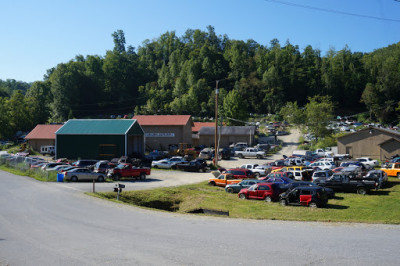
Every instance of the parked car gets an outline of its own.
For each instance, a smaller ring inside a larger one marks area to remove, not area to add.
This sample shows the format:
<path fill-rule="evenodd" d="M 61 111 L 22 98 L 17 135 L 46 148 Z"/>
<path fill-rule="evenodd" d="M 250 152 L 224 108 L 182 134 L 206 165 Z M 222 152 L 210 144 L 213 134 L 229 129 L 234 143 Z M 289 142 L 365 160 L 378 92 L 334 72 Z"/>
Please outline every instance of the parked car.
<path fill-rule="evenodd" d="M 93 166 L 99 161 L 95 160 L 80 160 L 73 162 L 71 165 L 78 167 L 88 167 Z"/>
<path fill-rule="evenodd" d="M 151 152 L 147 155 L 145 155 L 145 159 L 150 160 L 160 160 L 164 158 L 165 158 L 165 153 L 161 151 L 154 151 L 152 152 Z"/>
<path fill-rule="evenodd" d="M 328 201 L 328 196 L 326 192 L 323 188 L 319 187 L 307 186 L 300 186 L 281 194 L 279 197 L 280 204 L 283 206 L 291 205 L 300 206 L 307 206 L 316 208 L 319 207 L 325 207 Z"/>
<path fill-rule="evenodd" d="M 102 161 L 98 161 L 94 166 L 94 172 L 99 173 L 107 173 L 108 169 L 114 168 L 117 165 L 113 163 L 112 163 L 107 160 L 100 160 Z"/>
<path fill-rule="evenodd" d="M 380 170 L 384 171 L 388 176 L 398 176 L 396 177 L 400 179 L 400 163 L 388 163 L 384 165 L 383 164 Z"/>
<path fill-rule="evenodd" d="M 356 160 L 360 162 L 368 169 L 374 168 L 375 167 L 379 165 L 377 164 L 379 164 L 377 160 L 374 160 L 368 157 L 359 157 L 361 158 L 356 158 Z"/>
<path fill-rule="evenodd" d="M 289 191 L 295 188 L 300 186 L 309 187 L 321 187 L 312 182 L 304 181 L 296 181 L 289 184 L 288 183 L 287 191 Z M 334 198 L 335 194 L 334 190 L 330 188 L 325 188 L 327 187 L 323 188 L 326 192 L 328 196 L 329 199 Z"/>
<path fill-rule="evenodd" d="M 388 182 L 388 176 L 385 171 L 379 170 L 370 170 L 363 178 L 363 179 L 368 180 L 372 180 L 378 183 L 378 188 L 382 188 L 386 186 Z"/>
<path fill-rule="evenodd" d="M 265 177 L 261 178 L 258 179 L 261 180 L 268 180 L 270 178 L 279 178 L 283 177 L 291 179 L 293 179 L 293 173 L 291 172 L 274 172 L 269 174 Z"/>
<path fill-rule="evenodd" d="M 124 163 L 120 164 L 114 168 L 108 170 L 106 175 L 116 181 L 120 180 L 123 177 L 136 177 L 134 178 L 139 179 L 143 180 L 146 179 L 147 175 L 151 175 L 151 170 L 150 168 L 142 167 L 136 167 L 131 164 L 127 163 Z"/>
<path fill-rule="evenodd" d="M 266 180 L 265 181 L 265 182 L 274 183 L 278 184 L 281 190 L 282 191 L 286 191 L 288 188 L 290 183 L 295 182 L 295 181 L 289 178 L 285 177 L 271 177 Z"/>
<path fill-rule="evenodd" d="M 238 197 L 242 199 L 261 199 L 266 201 L 267 202 L 275 201 L 279 199 L 280 189 L 279 185 L 278 184 L 270 183 L 257 183 L 252 186 L 248 188 L 241 189 L 239 193 L 238 192 Z"/>
<path fill-rule="evenodd" d="M 235 179 L 254 179 L 255 177 L 254 173 L 251 171 L 247 169 L 235 168 L 231 168 L 233 169 L 228 169 L 223 172 L 225 173 L 229 173 L 233 175 Z"/>
<path fill-rule="evenodd" d="M 314 169 L 326 170 L 330 170 L 335 168 L 336 167 L 334 163 L 333 162 L 323 161 L 319 161 L 312 163 L 308 166 Z"/>
<path fill-rule="evenodd" d="M 257 178 L 261 176 L 265 176 L 268 168 L 267 166 L 261 166 L 257 164 L 246 164 L 239 167 L 242 169 L 248 169 L 252 171 L 255 175 Z"/>
<path fill-rule="evenodd" d="M 263 182 L 265 182 L 260 180 L 254 179 L 246 179 L 248 180 L 243 180 L 240 182 L 236 184 L 232 184 L 226 185 L 225 190 L 226 192 L 231 193 L 236 193 L 240 192 L 240 190 L 244 188 L 248 188 L 253 185 L 257 183 Z"/>
<path fill-rule="evenodd" d="M 235 151 L 235 155 L 239 157 L 240 158 L 254 158 L 261 159 L 265 157 L 266 155 L 265 151 L 259 150 L 255 148 L 247 148 L 242 151 Z"/>
<path fill-rule="evenodd" d="M 68 171 L 64 172 L 64 180 L 73 182 L 82 181 L 91 181 L 95 180 L 98 182 L 104 182 L 105 180 L 105 175 L 101 173 L 96 173 L 91 171 L 87 168 L 75 168 Z"/>
<path fill-rule="evenodd" d="M 239 183 L 243 180 L 234 178 L 232 174 L 227 173 L 223 173 L 218 176 L 209 178 L 208 184 L 213 186 L 217 186 L 224 187 L 228 185 L 237 184 L 235 183 Z"/>
<path fill-rule="evenodd" d="M 214 150 L 210 148 L 204 148 L 204 149 L 200 151 L 199 155 L 199 159 L 200 158 L 207 160 L 211 160 L 213 156 Z"/>
<path fill-rule="evenodd" d="M 197 160 L 192 160 L 192 161 L 184 163 L 179 163 L 175 165 L 176 169 L 193 172 L 204 172 L 207 170 L 207 166 L 202 163 L 201 161 Z"/>
<path fill-rule="evenodd" d="M 312 176 L 311 180 L 312 182 L 320 180 L 325 180 L 332 176 L 333 175 L 333 171 L 329 170 L 325 170 L 323 171 L 315 171 Z"/>
<path fill-rule="evenodd" d="M 173 166 L 177 163 L 167 159 L 161 159 L 163 160 L 153 161 L 152 160 L 151 166 L 152 168 L 169 169 L 173 168 Z"/>
<path fill-rule="evenodd" d="M 336 173 L 332 175 L 329 179 L 323 181 L 319 181 L 315 182 L 318 186 L 331 188 L 338 192 L 355 192 L 364 195 L 368 193 L 372 189 L 376 189 L 378 185 L 375 181 L 363 180 L 359 180 L 351 179 L 349 175 L 341 172 L 340 173 Z"/>

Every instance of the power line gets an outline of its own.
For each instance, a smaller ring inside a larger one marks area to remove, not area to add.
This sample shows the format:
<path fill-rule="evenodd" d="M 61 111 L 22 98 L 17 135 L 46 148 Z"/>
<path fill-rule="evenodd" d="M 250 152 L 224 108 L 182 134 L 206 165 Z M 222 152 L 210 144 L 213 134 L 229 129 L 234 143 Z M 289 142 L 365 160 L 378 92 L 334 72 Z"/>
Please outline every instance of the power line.
<path fill-rule="evenodd" d="M 396 22 L 400 23 L 400 20 L 396 19 L 392 19 L 388 18 L 378 17 L 367 15 L 353 13 L 337 10 L 322 8 L 307 5 L 303 5 L 285 1 L 277 0 L 265 0 L 263 1 L 270 2 L 291 6 L 307 9 L 313 10 L 320 11 L 337 14 L 359 17 L 371 19 L 387 21 Z M 400 0 L 396 0 L 394 1 L 400 2 Z"/>

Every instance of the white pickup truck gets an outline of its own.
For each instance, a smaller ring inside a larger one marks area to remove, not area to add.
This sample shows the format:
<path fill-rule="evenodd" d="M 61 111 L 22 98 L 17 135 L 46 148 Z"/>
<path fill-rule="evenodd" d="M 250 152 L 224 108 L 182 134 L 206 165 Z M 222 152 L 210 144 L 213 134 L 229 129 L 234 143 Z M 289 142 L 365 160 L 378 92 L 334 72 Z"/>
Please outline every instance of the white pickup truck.
<path fill-rule="evenodd" d="M 261 176 L 265 176 L 266 174 L 270 172 L 271 168 L 270 168 L 266 166 L 261 166 L 257 164 L 245 164 L 239 167 L 243 169 L 248 169 L 252 171 L 256 176 L 257 178 Z"/>
<path fill-rule="evenodd" d="M 368 157 L 359 157 L 361 158 L 356 158 L 356 160 L 362 163 L 367 169 L 371 169 L 374 168 L 374 167 L 379 165 L 378 161 L 376 160 L 374 160 Z"/>
<path fill-rule="evenodd" d="M 321 157 L 331 157 L 333 156 L 333 152 L 331 151 L 326 151 L 323 149 L 316 149 L 314 153 L 318 156 Z"/>
<path fill-rule="evenodd" d="M 259 150 L 256 148 L 247 148 L 242 151 L 235 151 L 235 155 L 239 157 L 240 158 L 244 158 L 248 157 L 261 159 L 265 157 L 266 155 L 265 151 Z"/>

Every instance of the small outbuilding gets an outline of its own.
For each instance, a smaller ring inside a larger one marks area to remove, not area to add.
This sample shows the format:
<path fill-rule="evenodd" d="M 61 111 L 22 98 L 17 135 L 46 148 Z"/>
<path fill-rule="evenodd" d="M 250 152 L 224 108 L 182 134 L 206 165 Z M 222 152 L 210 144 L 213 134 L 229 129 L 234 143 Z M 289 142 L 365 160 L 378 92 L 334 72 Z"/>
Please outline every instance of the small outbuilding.
<path fill-rule="evenodd" d="M 55 146 L 56 132 L 58 130 L 64 125 L 60 124 L 39 124 L 27 135 L 26 135 L 25 139 L 27 140 L 27 144 L 34 150 L 40 152 L 42 146 Z"/>
<path fill-rule="evenodd" d="M 144 131 L 136 120 L 126 119 L 73 119 L 65 123 L 56 133 L 56 158 L 83 159 L 109 159 L 122 156 L 144 155 Z"/>
<path fill-rule="evenodd" d="M 370 127 L 365 129 L 339 137 L 337 140 L 338 152 L 340 154 L 348 154 L 354 158 L 367 156 L 374 159 L 378 159 L 383 161 L 388 159 L 392 156 L 396 154 L 400 154 L 400 132 L 393 130 L 374 127 Z"/>

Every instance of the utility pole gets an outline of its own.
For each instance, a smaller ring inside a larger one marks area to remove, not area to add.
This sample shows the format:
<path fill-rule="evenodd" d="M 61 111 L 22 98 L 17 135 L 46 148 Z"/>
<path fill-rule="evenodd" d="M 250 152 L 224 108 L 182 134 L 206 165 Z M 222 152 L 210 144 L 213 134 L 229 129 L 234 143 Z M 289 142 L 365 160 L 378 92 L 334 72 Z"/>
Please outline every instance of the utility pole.
<path fill-rule="evenodd" d="M 215 98 L 215 146 L 214 165 L 217 166 L 218 162 L 218 93 L 219 95 L 218 82 L 219 82 L 217 79 L 216 83 Z"/>

